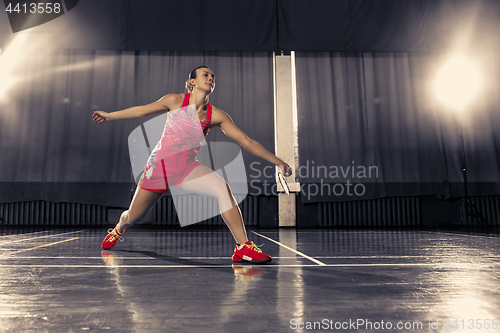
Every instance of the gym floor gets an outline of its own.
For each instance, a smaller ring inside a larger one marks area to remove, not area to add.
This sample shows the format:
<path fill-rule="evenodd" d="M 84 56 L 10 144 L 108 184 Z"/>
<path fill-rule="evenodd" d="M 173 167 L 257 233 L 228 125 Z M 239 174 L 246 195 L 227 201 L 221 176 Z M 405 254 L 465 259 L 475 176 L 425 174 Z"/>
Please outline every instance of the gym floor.
<path fill-rule="evenodd" d="M 131 228 L 124 236 L 125 240 L 110 251 L 101 251 L 100 244 L 106 233 L 105 228 L 79 229 L 28 229 L 0 228 L 0 332 L 271 332 L 323 331 L 342 332 L 500 332 L 500 235 L 494 232 L 488 233 L 411 230 L 274 229 L 248 229 L 249 238 L 262 247 L 263 251 L 273 256 L 273 262 L 263 265 L 234 264 L 230 259 L 234 246 L 234 240 L 226 227 L 149 228 L 139 227 Z"/>

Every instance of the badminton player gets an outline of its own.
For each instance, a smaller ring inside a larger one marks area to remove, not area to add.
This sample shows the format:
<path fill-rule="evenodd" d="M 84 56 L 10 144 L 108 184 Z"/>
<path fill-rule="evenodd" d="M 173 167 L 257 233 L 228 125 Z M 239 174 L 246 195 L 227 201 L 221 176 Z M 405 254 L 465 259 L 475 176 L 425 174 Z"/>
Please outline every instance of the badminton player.
<path fill-rule="evenodd" d="M 278 166 L 289 176 L 291 172 L 289 165 L 271 153 L 256 141 L 251 139 L 235 125 L 228 114 L 209 103 L 209 97 L 215 87 L 215 77 L 211 69 L 203 65 L 190 72 L 186 87 L 188 94 L 168 94 L 157 101 L 147 105 L 134 107 L 114 112 L 94 111 L 93 121 L 97 123 L 122 119 L 138 118 L 157 113 L 169 112 L 162 137 L 151 154 L 128 210 L 123 212 L 117 225 L 109 231 L 101 246 L 107 250 L 113 248 L 118 240 L 123 241 L 122 236 L 131 226 L 141 221 L 171 185 L 187 191 L 211 195 L 217 198 L 222 217 L 237 242 L 232 259 L 237 262 L 265 263 L 271 261 L 271 256 L 262 252 L 253 242 L 248 240 L 241 213 L 228 183 L 215 172 L 209 168 L 200 164 L 196 159 L 200 143 L 212 127 L 219 126 L 223 132 L 253 154 Z M 188 117 L 186 111 L 189 105 L 190 110 L 196 110 L 197 115 Z M 197 142 L 198 147 L 193 148 L 193 141 Z M 193 121 L 199 122 L 193 125 Z"/>

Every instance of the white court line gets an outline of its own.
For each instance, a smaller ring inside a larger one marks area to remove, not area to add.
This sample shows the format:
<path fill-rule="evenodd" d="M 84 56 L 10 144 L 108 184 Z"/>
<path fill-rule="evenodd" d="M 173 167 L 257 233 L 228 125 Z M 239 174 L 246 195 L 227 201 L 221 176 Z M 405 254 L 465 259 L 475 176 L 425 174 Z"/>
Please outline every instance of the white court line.
<path fill-rule="evenodd" d="M 311 258 L 320 259 L 412 259 L 417 258 L 440 259 L 444 258 L 441 256 L 317 256 Z M 34 259 L 38 260 L 49 259 L 71 259 L 94 260 L 99 260 L 103 257 L 65 256 L 51 257 L 41 256 L 17 256 L 13 257 L 0 257 L 0 259 Z M 232 257 L 178 257 L 172 259 L 191 260 L 226 260 Z M 126 257 L 114 256 L 118 259 L 129 260 L 157 260 L 157 258 L 151 257 Z M 291 257 L 283 256 L 278 257 L 273 255 L 272 259 L 297 259 L 301 256 L 295 256 Z M 500 256 L 491 256 L 487 257 L 482 258 L 493 259 L 500 258 Z M 14 251 L 18 249 L 10 249 Z"/>
<path fill-rule="evenodd" d="M 51 230 L 44 230 L 42 231 L 34 232 L 30 233 L 30 232 L 24 234 L 20 233 L 22 234 L 15 234 L 0 236 L 0 238 L 6 238 L 18 236 L 23 235 L 32 235 L 45 232 L 49 232 Z"/>
<path fill-rule="evenodd" d="M 488 265 L 472 264 L 468 263 L 464 268 L 464 263 L 449 263 L 445 264 L 441 263 L 405 263 L 399 264 L 390 263 L 386 264 L 326 264 L 320 265 L 306 264 L 302 265 L 298 264 L 282 265 L 265 264 L 261 265 L 252 264 L 243 264 L 244 267 L 303 267 L 340 267 L 348 268 L 363 267 L 399 267 L 404 266 L 408 267 L 413 266 L 420 266 L 448 268 L 457 268 L 470 270 L 471 269 L 500 266 L 500 263 L 495 263 Z M 224 268 L 233 267 L 233 265 L 239 265 L 235 263 L 231 265 L 104 265 L 106 264 L 98 265 L 28 265 L 4 264 L 0 266 L 0 270 L 4 267 L 14 267 L 37 268 Z"/>
<path fill-rule="evenodd" d="M 439 259 L 443 259 L 443 256 L 316 256 L 315 259 L 409 259 L 416 258 Z M 39 260 L 50 259 L 71 259 L 94 260 L 103 260 L 102 256 L 100 257 L 67 256 L 52 257 L 38 256 L 20 256 L 4 257 L 0 256 L 0 260 L 27 259 Z M 179 257 L 173 259 L 190 260 L 227 260 L 232 257 Z M 116 259 L 127 260 L 157 260 L 157 258 L 151 257 L 125 257 L 115 256 Z M 296 256 L 292 257 L 277 257 L 273 256 L 272 259 L 296 259 L 301 258 Z M 482 258 L 491 259 L 498 259 L 500 256 L 490 256 Z M 18 249 L 10 249 L 14 251 Z"/>
<path fill-rule="evenodd" d="M 402 259 L 423 258 L 442 258 L 442 256 L 437 256 L 419 255 L 417 256 L 316 256 L 310 258 L 321 259 Z M 180 257 L 177 259 L 226 259 L 231 257 Z M 297 259 L 297 256 L 292 257 L 288 257 L 284 256 L 278 257 L 273 256 L 272 259 Z M 500 258 L 500 256 L 490 256 L 486 258 Z"/>
<path fill-rule="evenodd" d="M 13 257 L 0 257 L 0 259 L 34 259 L 38 260 L 49 259 L 82 259 L 86 260 L 91 259 L 102 259 L 102 257 L 94 257 L 72 256 L 61 256 L 53 257 L 47 256 L 49 257 L 43 256 L 17 256 Z M 193 260 L 224 260 L 231 259 L 230 255 L 225 257 L 178 257 L 172 259 Z M 113 256 L 117 259 L 132 260 L 158 260 L 154 257 L 127 257 Z M 272 259 L 295 259 L 300 258 L 296 256 L 290 257 L 274 257 L 273 255 Z M 318 257 L 321 258 L 330 258 L 334 259 L 339 257 Z M 10 249 L 14 251 L 18 249 Z M 4 248 L 0 250 L 5 250 Z"/>
<path fill-rule="evenodd" d="M 270 238 L 260 234 L 254 231 L 250 231 L 253 233 L 257 235 L 273 242 L 295 253 L 322 266 L 325 265 L 325 264 L 320 261 L 313 258 L 304 254 L 289 247 L 285 245 Z"/>
<path fill-rule="evenodd" d="M 6 244 L 8 244 L 25 241 L 42 238 L 53 237 L 70 234 L 74 233 L 78 233 L 86 231 L 87 230 L 81 230 L 79 231 L 69 232 L 65 233 L 57 234 L 42 236 L 34 237 L 30 238 L 26 238 L 19 240 L 5 242 L 0 244 L 0 246 L 2 246 Z"/>
<path fill-rule="evenodd" d="M 214 260 L 225 259 L 232 258 L 230 257 L 180 257 L 177 259 L 192 260 Z M 278 257 L 272 256 L 272 259 L 297 259 L 300 258 L 296 256 L 292 257 Z M 310 258 L 306 258 L 304 259 L 308 259 Z"/>
<path fill-rule="evenodd" d="M 41 231 L 29 233 L 30 232 L 23 234 L 14 234 L 10 235 L 0 236 L 0 239 L 6 239 L 15 238 L 18 236 L 29 236 L 37 234 L 49 232 L 51 230 L 43 230 L 45 231 Z M 6 244 L 10 242 L 17 242 L 20 240 L 15 240 L 17 241 L 7 241 Z"/>
<path fill-rule="evenodd" d="M 408 259 L 423 258 L 438 259 L 442 259 L 443 257 L 438 255 L 434 256 L 422 255 L 416 256 L 322 256 L 306 257 L 303 259 L 308 259 L 312 258 L 317 259 Z M 178 259 L 195 260 L 227 259 L 231 257 L 178 257 Z M 297 259 L 301 257 L 296 256 L 292 257 L 282 256 L 278 257 L 273 255 L 272 259 Z M 491 259 L 494 258 L 500 258 L 500 256 L 488 256 L 483 258 Z"/>
<path fill-rule="evenodd" d="M 424 232 L 435 234 L 440 234 L 451 235 L 469 237 L 485 238 L 496 239 L 500 239 L 500 236 L 496 236 L 478 235 L 473 235 L 457 233 L 449 232 L 438 231 L 434 232 L 430 231 L 426 231 Z"/>
<path fill-rule="evenodd" d="M 10 259 L 8 260 L 17 259 L 34 259 L 38 260 L 47 259 L 84 259 L 86 260 L 91 259 L 95 260 L 99 259 L 101 260 L 103 259 L 102 255 L 101 257 L 65 257 L 61 256 L 59 257 L 29 256 L 14 256 L 10 257 L 0 257 L 0 259 Z M 156 258 L 150 257 L 120 257 L 116 256 L 115 258 L 117 259 L 132 260 L 156 260 Z M 231 258 L 229 257 L 228 257 L 224 259 Z"/>

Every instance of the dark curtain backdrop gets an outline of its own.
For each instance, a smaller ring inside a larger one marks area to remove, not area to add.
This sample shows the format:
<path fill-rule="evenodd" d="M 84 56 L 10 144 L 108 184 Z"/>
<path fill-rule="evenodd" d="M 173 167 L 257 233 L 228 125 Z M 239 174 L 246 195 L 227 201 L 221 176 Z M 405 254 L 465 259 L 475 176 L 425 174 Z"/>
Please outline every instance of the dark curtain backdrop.
<path fill-rule="evenodd" d="M 312 201 L 356 200 L 395 196 L 435 195 L 447 198 L 463 195 L 463 190 L 460 153 L 459 124 L 463 126 L 466 152 L 467 172 L 470 195 L 491 195 L 500 193 L 500 136 L 498 130 L 500 124 L 499 75 L 498 56 L 486 56 L 482 59 L 487 81 L 482 93 L 466 111 L 457 115 L 436 102 L 430 86 L 432 78 L 441 59 L 438 55 L 407 53 L 296 53 L 299 127 L 299 163 L 302 170 L 297 176 L 303 185 L 304 200 Z M 358 184 L 356 195 L 353 187 Z"/>
<path fill-rule="evenodd" d="M 93 110 L 113 111 L 153 102 L 168 93 L 182 93 L 189 73 L 194 68 L 200 65 L 208 65 L 216 75 L 216 89 L 211 98 L 212 104 L 228 112 L 238 126 L 272 152 L 274 148 L 272 57 L 271 53 L 205 52 L 134 52 L 83 50 L 24 51 L 17 55 L 13 75 L 17 81 L 0 100 L 0 203 L 39 200 L 58 202 L 71 202 L 121 207 L 127 207 L 130 201 L 133 182 L 128 149 L 128 136 L 133 129 L 153 117 L 95 124 L 90 120 Z M 214 129 L 208 137 L 213 141 L 227 140 L 220 129 Z M 245 151 L 244 158 L 247 165 L 257 159 Z"/>
<path fill-rule="evenodd" d="M 500 2 L 496 0 L 374 0 L 278 0 L 279 47 L 286 50 L 305 51 L 422 51 L 440 50 L 452 47 L 458 37 L 469 36 L 472 42 L 471 47 L 500 51 L 500 40 L 495 32 L 500 29 Z"/>
<path fill-rule="evenodd" d="M 288 0 L 106 0 L 82 0 L 68 13 L 52 21 L 26 31 L 37 35 L 45 48 L 76 48 L 126 50 L 191 51 L 274 51 L 279 50 L 312 51 L 423 51 L 438 50 L 450 47 L 458 36 L 469 35 L 474 47 L 500 51 L 500 40 L 497 33 L 500 29 L 500 1 L 495 0 Z M 0 48 L 5 48 L 13 36 L 3 2 L 0 2 Z"/>

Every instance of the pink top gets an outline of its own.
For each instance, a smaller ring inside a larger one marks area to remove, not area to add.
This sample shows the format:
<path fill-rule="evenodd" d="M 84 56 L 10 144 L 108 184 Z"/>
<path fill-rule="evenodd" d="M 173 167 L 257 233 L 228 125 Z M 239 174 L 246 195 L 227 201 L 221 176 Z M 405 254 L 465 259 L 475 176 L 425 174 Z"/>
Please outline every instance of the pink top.
<path fill-rule="evenodd" d="M 147 163 L 154 168 L 156 167 L 156 161 L 163 160 L 167 163 L 172 162 L 177 167 L 190 162 L 195 159 L 200 149 L 201 143 L 210 130 L 212 111 L 212 107 L 210 103 L 207 106 L 207 110 L 206 119 L 202 121 L 197 120 L 198 114 L 194 107 L 188 107 L 189 103 L 190 95 L 188 92 L 185 96 L 181 109 L 168 112 L 166 123 L 161 138 L 152 152 Z"/>

